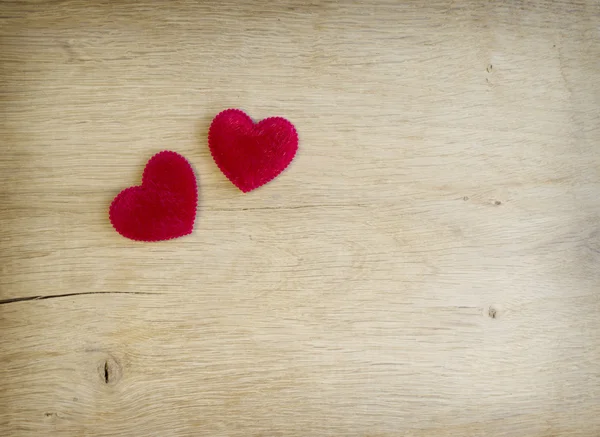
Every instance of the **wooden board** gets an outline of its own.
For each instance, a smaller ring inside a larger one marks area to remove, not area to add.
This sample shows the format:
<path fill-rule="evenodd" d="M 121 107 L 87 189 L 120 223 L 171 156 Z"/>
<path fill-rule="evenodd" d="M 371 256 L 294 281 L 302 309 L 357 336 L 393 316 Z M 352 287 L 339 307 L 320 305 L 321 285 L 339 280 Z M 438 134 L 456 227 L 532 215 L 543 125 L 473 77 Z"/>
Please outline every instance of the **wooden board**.
<path fill-rule="evenodd" d="M 0 304 L 0 436 L 472 436 L 600 436 L 600 5 L 596 0 L 548 1 L 228 1 L 12 1 L 0 2 Z M 162 149 L 174 150 L 188 157 L 198 174 L 200 201 L 194 234 L 177 240 L 153 244 L 134 243 L 115 233 L 106 217 L 109 203 L 122 188 L 139 183 L 145 160 Z M 214 115 L 228 107 L 242 108 L 257 119 L 279 114 L 294 122 L 300 134 L 300 152 L 291 166 L 277 180 L 247 195 L 237 191 L 216 168 L 207 149 L 207 129 Z"/>

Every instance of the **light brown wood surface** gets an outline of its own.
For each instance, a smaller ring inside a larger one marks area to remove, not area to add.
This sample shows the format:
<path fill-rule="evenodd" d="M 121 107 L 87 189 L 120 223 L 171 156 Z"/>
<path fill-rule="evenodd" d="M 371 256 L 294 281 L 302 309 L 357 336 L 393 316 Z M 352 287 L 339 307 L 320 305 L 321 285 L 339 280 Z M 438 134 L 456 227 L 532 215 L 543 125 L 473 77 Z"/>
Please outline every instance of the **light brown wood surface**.
<path fill-rule="evenodd" d="M 0 436 L 460 436 L 513 437 L 600 436 L 600 3 L 594 0 L 550 1 L 204 1 L 14 1 L 0 2 L 0 331 Z M 108 204 L 121 189 L 139 183 L 145 161 L 163 148 L 184 154 L 198 173 L 200 202 L 194 234 L 177 240 L 150 244 L 131 242 L 114 232 L 107 218 Z M 207 129 L 214 115 L 228 107 L 242 108 L 257 120 L 277 114 L 294 122 L 300 135 L 300 151 L 291 166 L 275 182 L 243 195 L 219 171 L 207 150 Z"/>

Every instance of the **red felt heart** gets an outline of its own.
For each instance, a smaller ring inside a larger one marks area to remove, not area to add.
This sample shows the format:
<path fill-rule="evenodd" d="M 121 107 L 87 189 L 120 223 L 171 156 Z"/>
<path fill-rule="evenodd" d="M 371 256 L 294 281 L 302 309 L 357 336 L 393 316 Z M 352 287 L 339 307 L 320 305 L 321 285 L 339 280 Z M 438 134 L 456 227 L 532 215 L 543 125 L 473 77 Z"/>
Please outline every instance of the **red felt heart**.
<path fill-rule="evenodd" d="M 213 120 L 209 129 L 208 142 L 213 158 L 220 169 L 231 182 L 244 192 L 248 192 L 265 184 L 280 174 L 292 161 L 298 149 L 298 137 L 295 127 L 287 120 L 280 117 L 273 117 L 265 119 L 255 124 L 247 114 L 237 109 L 227 109 L 216 116 Z"/>
<path fill-rule="evenodd" d="M 191 233 L 195 219 L 198 199 L 196 178 L 193 169 L 184 157 L 172 151 L 163 151 L 151 157 L 144 170 L 141 185 L 127 188 L 119 193 L 110 205 L 109 214 L 110 221 L 118 233 L 132 240 L 145 241 L 159 241 L 180 237 Z"/>

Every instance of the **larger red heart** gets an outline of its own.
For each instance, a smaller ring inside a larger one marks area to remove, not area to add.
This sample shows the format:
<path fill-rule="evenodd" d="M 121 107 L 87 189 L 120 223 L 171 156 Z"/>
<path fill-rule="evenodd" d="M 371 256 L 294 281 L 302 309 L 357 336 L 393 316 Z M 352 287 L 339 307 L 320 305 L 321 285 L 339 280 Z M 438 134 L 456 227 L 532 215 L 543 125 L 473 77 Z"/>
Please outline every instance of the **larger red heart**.
<path fill-rule="evenodd" d="M 212 156 L 219 168 L 231 182 L 244 192 L 248 192 L 265 184 L 279 175 L 292 161 L 298 149 L 298 137 L 295 127 L 287 120 L 280 117 L 271 117 L 256 123 L 243 111 L 236 109 L 227 109 L 216 116 L 213 120 L 209 129 L 208 142 Z"/>
<path fill-rule="evenodd" d="M 158 241 L 176 238 L 192 233 L 196 213 L 198 196 L 196 179 L 193 169 L 184 157 L 172 151 L 163 151 L 153 156 L 148 162 L 144 170 L 141 185 L 130 187 L 120 192 L 114 199 L 110 206 L 109 217 L 112 224 L 118 233 L 133 240 L 144 241 Z"/>

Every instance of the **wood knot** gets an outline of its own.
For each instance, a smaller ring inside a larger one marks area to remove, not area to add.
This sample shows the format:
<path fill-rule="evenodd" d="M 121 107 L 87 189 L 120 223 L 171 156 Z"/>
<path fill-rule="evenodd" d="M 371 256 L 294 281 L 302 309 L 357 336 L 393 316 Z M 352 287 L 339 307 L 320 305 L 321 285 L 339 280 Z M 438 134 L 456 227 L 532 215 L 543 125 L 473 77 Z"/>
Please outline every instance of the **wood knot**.
<path fill-rule="evenodd" d="M 110 385 L 114 385 L 121 379 L 122 375 L 122 367 L 120 364 L 113 356 L 109 355 L 102 359 L 98 366 L 98 372 L 101 380 L 103 384 Z"/>
<path fill-rule="evenodd" d="M 491 318 L 492 319 L 497 319 L 501 316 L 502 312 L 502 309 L 500 305 L 493 304 L 488 307 L 487 314 L 487 316 Z"/>

